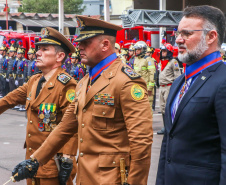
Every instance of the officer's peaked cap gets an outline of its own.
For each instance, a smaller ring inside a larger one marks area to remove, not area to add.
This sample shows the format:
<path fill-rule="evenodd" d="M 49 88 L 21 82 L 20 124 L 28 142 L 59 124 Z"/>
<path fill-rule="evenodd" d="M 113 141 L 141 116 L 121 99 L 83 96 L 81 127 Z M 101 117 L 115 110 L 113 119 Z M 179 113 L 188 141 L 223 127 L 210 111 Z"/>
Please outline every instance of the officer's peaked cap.
<path fill-rule="evenodd" d="M 117 32 L 118 30 L 122 30 L 122 27 L 119 26 L 105 21 L 89 17 L 85 16 L 77 15 L 79 16 L 76 16 L 77 27 L 81 28 L 80 29 L 80 34 L 75 40 L 75 42 L 79 42 L 96 36 L 101 35 L 108 35 L 116 37 Z"/>

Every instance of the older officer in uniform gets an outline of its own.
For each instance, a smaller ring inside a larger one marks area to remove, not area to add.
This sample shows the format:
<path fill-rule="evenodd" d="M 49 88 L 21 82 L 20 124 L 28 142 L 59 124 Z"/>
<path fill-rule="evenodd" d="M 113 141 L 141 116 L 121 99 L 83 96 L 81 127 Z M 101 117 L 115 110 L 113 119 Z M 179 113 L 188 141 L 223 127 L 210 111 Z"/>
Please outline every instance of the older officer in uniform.
<path fill-rule="evenodd" d="M 3 44 L 0 48 L 1 54 L 2 54 L 2 58 L 0 60 L 0 98 L 4 97 L 6 94 L 6 89 L 5 91 L 6 85 L 5 85 L 6 83 L 6 73 L 3 73 L 3 62 L 8 59 L 8 56 L 6 54 L 7 50 L 8 50 L 6 46 L 4 45 Z"/>
<path fill-rule="evenodd" d="M 28 123 L 27 121 L 26 140 L 25 144 L 26 150 L 26 159 L 29 159 L 32 154 L 39 148 L 52 131 L 56 128 L 67 108 L 74 98 L 75 94 L 76 81 L 69 76 L 61 67 L 61 65 L 69 52 L 74 52 L 74 46 L 61 34 L 53 28 L 48 27 L 41 30 L 42 40 L 36 44 L 40 47 L 37 52 L 37 66 L 41 71 L 41 73 L 32 76 L 28 82 L 10 93 L 0 100 L 0 113 L 2 113 L 6 110 L 18 104 L 26 104 L 27 115 Z M 63 147 L 63 145 L 53 154 L 57 153 L 55 161 L 52 157 L 47 164 L 40 166 L 35 178 L 26 180 L 28 185 L 65 185 L 71 171 L 74 161 L 74 168 L 67 184 L 72 185 L 72 181 L 75 176 L 75 171 L 76 165 L 75 160 L 75 156 L 77 152 L 77 138 L 75 134 Z"/>
<path fill-rule="evenodd" d="M 147 181 L 150 164 L 151 149 L 153 132 L 152 127 L 152 119 L 150 107 L 148 100 L 147 86 L 144 80 L 127 66 L 123 64 L 114 51 L 114 46 L 117 30 L 123 29 L 116 25 L 103 21 L 83 16 L 77 16 L 77 22 L 82 29 L 76 41 L 80 42 L 79 46 L 82 62 L 90 66 L 89 75 L 86 75 L 78 84 L 76 88 L 76 97 L 67 110 L 60 124 L 37 151 L 31 157 L 32 159 L 22 162 L 14 169 L 13 174 L 19 173 L 16 179 L 21 179 L 31 177 L 35 172 L 39 163 L 42 165 L 46 164 L 65 142 L 78 131 L 79 150 L 77 185 L 112 185 L 121 184 L 120 171 L 120 160 L 125 162 L 126 169 L 128 173 L 127 182 L 132 185 L 147 185 Z M 34 167 L 30 174 L 26 167 L 27 163 Z M 125 171 L 124 167 L 121 172 Z M 126 181 L 124 178 L 122 182 Z"/>
<path fill-rule="evenodd" d="M 146 43 L 142 41 L 138 41 L 134 46 L 135 50 L 135 56 L 136 54 L 134 61 L 134 71 L 143 77 L 146 82 L 148 90 L 148 93 L 149 97 L 148 97 L 151 109 L 152 110 L 153 97 L 154 93 L 154 87 L 155 83 L 154 79 L 155 71 L 156 71 L 155 66 L 154 59 L 150 57 L 145 57 L 146 49 L 147 49 L 147 45 Z"/>
<path fill-rule="evenodd" d="M 29 58 L 28 64 L 27 77 L 26 81 L 28 81 L 32 75 L 36 74 L 39 70 L 37 66 L 36 67 L 37 63 L 36 58 L 36 53 L 35 55 L 36 51 L 35 48 L 30 48 L 27 54 L 28 54 L 28 60 Z"/>
<path fill-rule="evenodd" d="M 170 88 L 174 80 L 181 75 L 181 73 L 179 69 L 179 65 L 177 60 L 173 58 L 173 48 L 171 44 L 167 43 L 165 45 L 161 47 L 160 56 L 161 67 L 159 77 L 159 83 L 160 87 L 159 91 L 160 95 L 160 109 L 162 113 L 163 120 L 163 124 L 165 127 L 165 109 L 166 103 Z M 159 131 L 158 130 L 157 134 L 164 134 L 164 127 Z"/>

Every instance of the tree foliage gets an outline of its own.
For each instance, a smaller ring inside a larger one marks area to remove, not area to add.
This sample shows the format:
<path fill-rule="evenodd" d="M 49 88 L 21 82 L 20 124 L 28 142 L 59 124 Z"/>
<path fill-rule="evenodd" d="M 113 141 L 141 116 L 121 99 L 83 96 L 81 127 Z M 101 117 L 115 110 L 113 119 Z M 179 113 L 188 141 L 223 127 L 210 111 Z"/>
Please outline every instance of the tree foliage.
<path fill-rule="evenodd" d="M 60 0 L 23 0 L 22 3 L 22 7 L 19 8 L 20 13 L 21 12 L 34 13 L 58 13 L 58 1 Z M 81 14 L 84 10 L 85 7 L 81 4 L 83 4 L 83 0 L 64 0 L 64 13 L 67 14 Z"/>

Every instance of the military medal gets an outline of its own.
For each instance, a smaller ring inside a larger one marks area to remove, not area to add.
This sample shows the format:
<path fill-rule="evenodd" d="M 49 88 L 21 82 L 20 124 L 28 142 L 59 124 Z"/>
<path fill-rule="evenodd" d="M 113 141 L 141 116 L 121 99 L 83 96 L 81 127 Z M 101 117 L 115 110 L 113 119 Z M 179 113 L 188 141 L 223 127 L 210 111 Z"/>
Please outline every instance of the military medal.
<path fill-rule="evenodd" d="M 43 120 L 45 117 L 45 116 L 42 112 L 40 115 L 39 113 L 39 118 Z"/>
<path fill-rule="evenodd" d="M 50 126 L 53 131 L 56 127 L 58 125 L 54 122 L 55 123 L 51 123 Z"/>
<path fill-rule="evenodd" d="M 49 118 L 51 121 L 55 121 L 56 119 L 56 114 L 52 113 L 51 113 Z"/>
<path fill-rule="evenodd" d="M 51 131 L 51 127 L 49 125 L 45 124 L 45 131 L 50 132 Z"/>
<path fill-rule="evenodd" d="M 50 121 L 50 119 L 46 118 L 44 118 L 43 121 L 43 123 L 48 124 Z"/>
<path fill-rule="evenodd" d="M 45 128 L 43 123 L 38 123 L 38 127 L 39 131 L 43 132 Z"/>

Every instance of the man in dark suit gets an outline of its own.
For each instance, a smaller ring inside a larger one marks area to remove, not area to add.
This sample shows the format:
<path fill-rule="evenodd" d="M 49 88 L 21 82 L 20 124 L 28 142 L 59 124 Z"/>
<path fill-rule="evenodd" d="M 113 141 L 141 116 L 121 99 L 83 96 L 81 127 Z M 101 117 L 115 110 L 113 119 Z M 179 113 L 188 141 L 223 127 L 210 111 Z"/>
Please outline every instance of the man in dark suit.
<path fill-rule="evenodd" d="M 179 60 L 187 64 L 185 73 L 176 79 L 171 87 L 166 106 L 165 117 L 166 127 L 161 149 L 156 185 L 226 185 L 226 74 L 226 65 L 223 64 L 219 50 L 224 38 L 225 26 L 225 18 L 223 13 L 218 9 L 213 6 L 203 6 L 189 7 L 184 10 L 184 15 L 178 27 L 178 30 L 175 35 L 179 50 Z"/>

